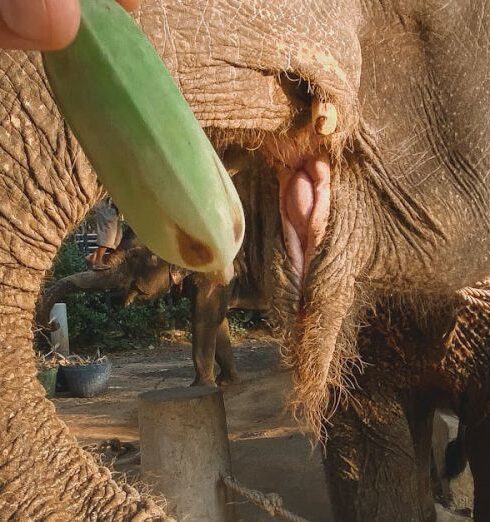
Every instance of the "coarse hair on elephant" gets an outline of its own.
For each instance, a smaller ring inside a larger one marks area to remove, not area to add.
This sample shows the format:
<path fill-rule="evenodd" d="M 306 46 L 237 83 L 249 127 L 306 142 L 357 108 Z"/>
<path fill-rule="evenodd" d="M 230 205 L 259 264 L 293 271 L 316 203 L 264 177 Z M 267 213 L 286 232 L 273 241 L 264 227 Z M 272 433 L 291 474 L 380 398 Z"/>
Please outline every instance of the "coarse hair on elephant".
<path fill-rule="evenodd" d="M 399 302 L 384 303 L 371 310 L 358 339 L 358 346 L 366 366 L 364 373 L 355 372 L 358 388 L 351 399 L 332 416 L 328 443 L 324 449 L 324 459 L 336 521 L 437 520 L 434 505 L 434 487 L 440 486 L 440 479 L 451 479 L 465 468 L 468 458 L 474 481 L 474 521 L 489 520 L 490 454 L 488 443 L 490 435 L 490 305 L 488 301 L 474 301 L 460 307 L 455 315 L 450 314 L 452 306 L 440 308 L 437 315 L 432 307 L 429 322 L 420 321 L 420 310 L 414 310 L 413 303 Z M 458 437 L 447 446 L 445 468 L 435 475 L 431 460 L 432 452 L 433 419 L 436 408 L 454 412 L 459 419 Z M 477 285 L 490 296 L 490 280 Z M 439 500 L 451 501 L 438 491 Z"/>
<path fill-rule="evenodd" d="M 159 52 L 222 157 L 233 166 L 237 149 L 255 150 L 276 175 L 275 206 L 265 210 L 280 215 L 282 230 L 275 237 L 253 234 L 251 241 L 261 241 L 273 248 L 274 283 L 272 304 L 284 335 L 284 356 L 294 375 L 293 407 L 317 437 L 348 384 L 359 355 L 354 340 L 367 306 L 391 296 L 435 305 L 451 298 L 455 291 L 484 278 L 490 266 L 489 121 L 489 4 L 482 0 L 465 1 L 291 0 L 237 2 L 212 0 L 203 5 L 195 0 L 146 0 L 135 17 Z M 0 55 L 1 78 L 0 274 L 0 511 L 3 518 L 86 520 L 90 518 L 119 520 L 163 517 L 162 511 L 127 486 L 118 486 L 107 472 L 80 450 L 37 383 L 32 342 L 32 321 L 43 278 L 64 238 L 102 194 L 95 175 L 60 115 L 49 90 L 38 54 L 3 51 Z M 264 215 L 258 209 L 253 218 L 259 228 Z"/>

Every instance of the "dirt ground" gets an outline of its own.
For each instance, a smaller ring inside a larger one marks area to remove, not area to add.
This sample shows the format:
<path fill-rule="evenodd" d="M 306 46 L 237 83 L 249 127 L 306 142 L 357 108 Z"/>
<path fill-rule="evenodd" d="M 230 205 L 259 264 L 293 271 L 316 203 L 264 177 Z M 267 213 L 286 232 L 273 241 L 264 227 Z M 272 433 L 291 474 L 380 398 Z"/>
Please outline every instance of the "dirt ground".
<path fill-rule="evenodd" d="M 308 441 L 300 434 L 293 420 L 284 409 L 284 399 L 290 389 L 289 373 L 279 370 L 279 354 L 276 346 L 258 341 L 249 340 L 243 342 L 234 349 L 243 382 L 226 388 L 224 393 L 234 475 L 244 484 L 267 493 L 276 492 L 282 496 L 288 509 L 312 522 L 328 522 L 333 520 L 331 513 L 319 450 L 312 451 Z M 108 393 L 93 399 L 55 398 L 54 402 L 59 413 L 82 444 L 96 444 L 108 439 L 115 438 L 138 445 L 137 394 L 148 390 L 189 385 L 193 377 L 193 371 L 190 344 L 175 346 L 151 346 L 143 350 L 111 354 L 113 370 Z M 246 522 L 266 522 L 274 519 L 244 501 L 238 505 L 240 520 Z M 139 470 L 137 464 L 126 470 L 137 477 Z"/>

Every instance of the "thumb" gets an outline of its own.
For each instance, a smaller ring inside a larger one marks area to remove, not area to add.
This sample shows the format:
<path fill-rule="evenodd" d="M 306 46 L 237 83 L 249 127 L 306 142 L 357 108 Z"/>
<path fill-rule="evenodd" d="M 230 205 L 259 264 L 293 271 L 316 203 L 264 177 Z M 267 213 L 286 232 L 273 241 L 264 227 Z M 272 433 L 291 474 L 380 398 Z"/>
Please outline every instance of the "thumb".
<path fill-rule="evenodd" d="M 61 48 L 69 44 L 74 38 L 78 30 L 80 19 L 80 11 L 79 0 L 0 0 L 0 47 L 7 48 L 51 50 Z"/>

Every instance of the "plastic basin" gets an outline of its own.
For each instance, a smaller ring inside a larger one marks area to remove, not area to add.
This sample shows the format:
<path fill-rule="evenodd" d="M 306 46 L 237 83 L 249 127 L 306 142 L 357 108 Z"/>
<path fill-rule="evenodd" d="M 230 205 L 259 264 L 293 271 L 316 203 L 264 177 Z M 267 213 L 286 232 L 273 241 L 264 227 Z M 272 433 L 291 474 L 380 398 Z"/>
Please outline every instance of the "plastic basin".
<path fill-rule="evenodd" d="M 107 390 L 112 365 L 108 360 L 101 363 L 93 363 L 81 366 L 63 366 L 60 368 L 69 390 L 74 397 L 93 397 L 99 395 Z"/>

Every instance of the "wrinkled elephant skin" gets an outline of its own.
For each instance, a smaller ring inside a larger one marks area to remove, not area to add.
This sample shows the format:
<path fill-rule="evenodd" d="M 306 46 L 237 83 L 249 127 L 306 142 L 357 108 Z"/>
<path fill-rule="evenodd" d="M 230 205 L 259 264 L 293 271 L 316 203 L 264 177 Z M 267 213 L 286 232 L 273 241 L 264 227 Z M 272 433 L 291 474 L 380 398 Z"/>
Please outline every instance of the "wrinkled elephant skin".
<path fill-rule="evenodd" d="M 250 239 L 274 247 L 275 282 L 273 304 L 285 333 L 286 362 L 294 368 L 296 409 L 318 435 L 323 416 L 333 407 L 327 390 L 347 385 L 344 377 L 358 355 L 352 340 L 363 306 L 383 294 L 431 296 L 434 300 L 446 298 L 457 289 L 481 279 L 489 268 L 490 238 L 488 133 L 490 24 L 487 2 L 336 0 L 291 0 L 236 2 L 229 0 L 211 0 L 205 4 L 192 0 L 147 0 L 136 17 L 166 62 L 192 108 L 223 156 L 240 147 L 257 150 L 277 175 L 275 199 L 281 220 L 276 236 L 249 234 Z M 81 450 L 58 419 L 36 380 L 32 344 L 32 320 L 39 288 L 62 241 L 102 194 L 95 176 L 59 114 L 47 87 L 38 55 L 4 51 L 0 56 L 2 103 L 0 137 L 0 347 L 0 511 L 2 518 L 45 520 L 51 516 L 64 520 L 148 518 L 161 511 L 128 486 L 120 487 Z"/>

